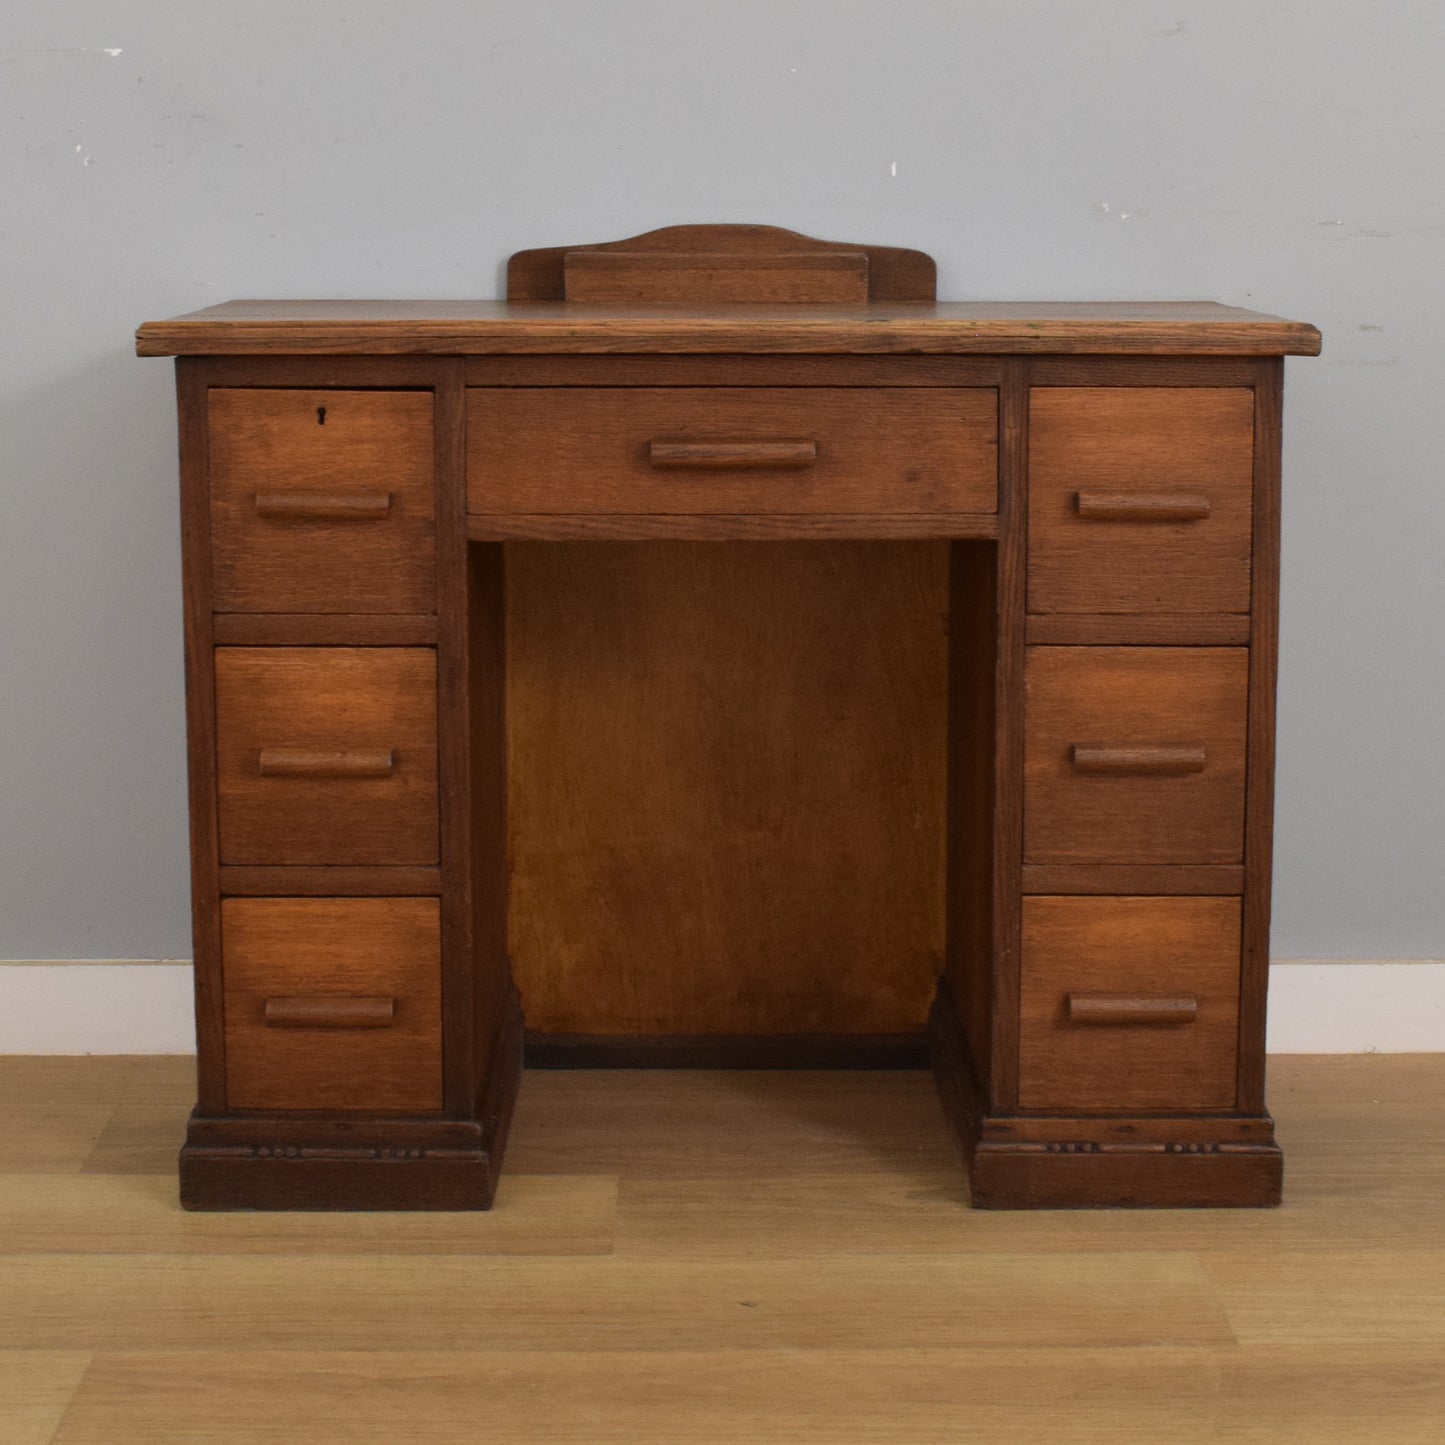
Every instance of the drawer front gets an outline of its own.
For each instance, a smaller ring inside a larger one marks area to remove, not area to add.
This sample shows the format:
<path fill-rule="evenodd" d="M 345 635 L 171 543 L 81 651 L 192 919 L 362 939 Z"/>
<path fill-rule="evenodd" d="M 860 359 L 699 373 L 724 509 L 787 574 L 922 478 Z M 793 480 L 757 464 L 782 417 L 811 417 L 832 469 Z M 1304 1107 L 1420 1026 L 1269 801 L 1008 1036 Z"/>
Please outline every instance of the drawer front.
<path fill-rule="evenodd" d="M 997 505 L 997 392 L 982 388 L 477 388 L 468 392 L 468 509 L 481 513 L 797 514 L 995 512 Z"/>
<path fill-rule="evenodd" d="M 1253 392 L 1243 388 L 1084 388 L 1033 388 L 1030 401 L 1028 609 L 1034 613 L 1137 614 L 1243 613 L 1250 609 L 1253 445 Z"/>
<path fill-rule="evenodd" d="M 436 656 L 431 649 L 363 648 L 225 648 L 215 652 L 219 840 L 221 864 L 371 865 L 436 863 L 438 859 Z"/>
<path fill-rule="evenodd" d="M 1085 1112 L 1226 1109 L 1235 1107 L 1241 914 L 1239 898 L 1043 897 L 1022 900 L 1020 1106 L 1027 1109 Z"/>
<path fill-rule="evenodd" d="M 232 898 L 221 902 L 221 924 L 225 1021 L 227 1106 L 234 1109 L 345 1109 L 400 1112 L 431 1112 L 441 1108 L 440 911 L 435 898 Z"/>
<path fill-rule="evenodd" d="M 1026 664 L 1024 851 L 1026 863 L 1232 864 L 1242 862 L 1246 739 L 1248 652 L 1244 648 L 1033 647 Z"/>
<path fill-rule="evenodd" d="M 227 389 L 209 391 L 209 436 L 214 608 L 219 612 L 348 613 L 435 613 L 435 513 L 433 403 L 430 392 Z"/>

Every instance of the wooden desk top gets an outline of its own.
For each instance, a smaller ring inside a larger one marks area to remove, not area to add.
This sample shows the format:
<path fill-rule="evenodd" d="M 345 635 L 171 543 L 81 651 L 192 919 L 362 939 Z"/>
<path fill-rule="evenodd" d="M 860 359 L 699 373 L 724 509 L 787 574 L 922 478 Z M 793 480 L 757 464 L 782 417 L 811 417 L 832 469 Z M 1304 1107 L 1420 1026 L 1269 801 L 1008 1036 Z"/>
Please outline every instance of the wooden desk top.
<path fill-rule="evenodd" d="M 447 300 L 241 300 L 142 325 L 137 332 L 138 355 L 396 355 L 677 353 L 806 354 L 1044 354 L 1252 356 L 1316 355 L 1321 335 L 1312 325 L 1210 302 L 918 302 L 856 305 L 754 305 L 698 306 Z"/>

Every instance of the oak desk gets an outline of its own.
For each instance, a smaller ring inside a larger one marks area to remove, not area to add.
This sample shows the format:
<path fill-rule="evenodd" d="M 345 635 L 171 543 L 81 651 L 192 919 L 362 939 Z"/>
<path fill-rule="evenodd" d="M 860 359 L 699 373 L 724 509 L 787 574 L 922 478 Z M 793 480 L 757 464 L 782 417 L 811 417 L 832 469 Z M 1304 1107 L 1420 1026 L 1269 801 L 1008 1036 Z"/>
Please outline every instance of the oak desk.
<path fill-rule="evenodd" d="M 521 253 L 511 260 L 507 302 L 237 302 L 140 328 L 140 354 L 178 356 L 200 1096 L 181 1158 L 182 1200 L 199 1208 L 478 1208 L 491 1203 L 523 1060 L 600 1065 L 932 1066 L 968 1161 L 976 1205 L 1274 1204 L 1282 1165 L 1263 1100 L 1282 356 L 1319 351 L 1313 327 L 1210 304 L 936 304 L 931 260 L 917 252 L 826 243 L 765 227 L 677 227 L 622 242 Z"/>

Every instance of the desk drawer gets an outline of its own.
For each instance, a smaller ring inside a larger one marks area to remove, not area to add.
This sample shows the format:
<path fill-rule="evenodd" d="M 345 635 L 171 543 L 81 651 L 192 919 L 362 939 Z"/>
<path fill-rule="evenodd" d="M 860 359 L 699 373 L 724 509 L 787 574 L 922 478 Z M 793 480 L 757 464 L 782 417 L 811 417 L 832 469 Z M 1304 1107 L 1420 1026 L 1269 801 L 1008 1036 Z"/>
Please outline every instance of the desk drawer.
<path fill-rule="evenodd" d="M 1142 1110 L 1230 1109 L 1235 1106 L 1242 905 L 1238 898 L 1048 897 L 1022 901 L 1020 1106 L 1027 1109 L 1096 1112 Z"/>
<path fill-rule="evenodd" d="M 1242 862 L 1247 708 L 1248 650 L 1241 648 L 1099 647 L 1033 647 L 1027 652 L 1025 715 L 1024 856 L 1027 863 L 1159 863 L 1236 864 Z"/>
<path fill-rule="evenodd" d="M 1030 403 L 1028 608 L 1032 613 L 1161 614 L 1245 613 L 1250 607 L 1254 392 L 1245 388 L 1084 388 L 1034 388 Z"/>
<path fill-rule="evenodd" d="M 217 768 L 220 857 L 221 864 L 375 865 L 436 863 L 438 856 L 436 657 L 430 649 L 364 648 L 227 648 L 216 650 Z"/>
<path fill-rule="evenodd" d="M 554 388 L 473 388 L 468 395 L 468 506 L 473 513 L 617 513 L 668 514 L 749 513 L 993 513 L 997 506 L 997 392 L 987 388 Z"/>
<path fill-rule="evenodd" d="M 299 899 L 224 899 L 221 918 L 225 1013 L 227 1107 L 235 1109 L 345 1109 L 403 1112 L 434 1111 L 441 1107 L 440 913 L 435 898 Z"/>
<path fill-rule="evenodd" d="M 435 613 L 435 510 L 433 404 L 430 392 L 301 390 L 228 388 L 209 391 L 209 442 L 214 610 L 221 612 L 344 613 Z"/>

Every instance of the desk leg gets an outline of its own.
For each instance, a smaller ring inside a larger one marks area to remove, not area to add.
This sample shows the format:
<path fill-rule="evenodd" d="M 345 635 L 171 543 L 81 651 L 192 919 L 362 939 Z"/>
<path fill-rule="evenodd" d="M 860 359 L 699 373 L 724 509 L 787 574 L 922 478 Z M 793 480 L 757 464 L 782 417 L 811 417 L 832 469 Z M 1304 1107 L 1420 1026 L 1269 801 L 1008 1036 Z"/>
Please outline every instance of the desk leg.
<path fill-rule="evenodd" d="M 1116 1113 L 1092 1096 L 1039 1109 L 1020 1108 L 1020 1024 L 1023 929 L 1024 516 L 1026 512 L 1027 394 L 1022 362 L 1010 361 L 1000 391 L 1000 508 L 998 544 L 958 542 L 952 550 L 949 721 L 947 959 L 929 1022 L 933 1064 L 946 1114 L 962 1145 L 976 1208 L 1017 1208 L 1270 1206 L 1280 1200 L 1283 1160 L 1262 1102 L 1264 943 L 1267 934 L 1269 737 L 1272 717 L 1275 523 L 1277 517 L 1278 369 L 1262 370 L 1256 396 L 1255 609 L 1252 647 L 1250 783 L 1239 1082 L 1234 1109 L 1226 1109 L 1205 1089 L 1199 1109 L 1149 1112 L 1134 1098 Z"/>
<path fill-rule="evenodd" d="M 930 1018 L 934 1070 L 944 1107 L 963 1149 L 974 1207 L 996 1209 L 1142 1207 L 1269 1207 L 1280 1202 L 1283 1164 L 1268 1115 L 1084 1116 L 1003 1116 L 993 1112 L 975 1077 L 964 1030 L 949 998 L 941 991 Z"/>
<path fill-rule="evenodd" d="M 365 1069 L 355 1068 L 351 1097 L 315 1096 L 280 1109 L 266 1099 L 228 1108 L 225 1072 L 218 864 L 216 855 L 214 737 L 205 485 L 203 374 L 188 368 L 182 371 L 183 483 L 188 488 L 188 663 L 192 692 L 193 827 L 198 927 L 196 957 L 202 1040 L 202 1089 L 180 1158 L 181 1202 L 191 1209 L 485 1210 L 492 1202 L 522 1065 L 522 1018 L 507 958 L 504 558 L 501 544 L 469 548 L 465 537 L 461 364 L 446 362 L 435 375 L 438 575 L 437 724 L 441 856 L 439 941 L 433 912 L 427 967 L 429 1008 L 436 1010 L 436 957 L 440 955 L 441 1041 L 439 1108 L 435 1088 L 409 1100 L 370 1091 Z M 413 887 L 431 898 L 438 892 L 434 869 L 411 869 L 406 883 L 386 875 L 404 869 L 254 869 L 269 876 L 249 891 L 273 892 L 291 904 L 295 894 L 365 898 Z M 247 885 L 233 877 L 226 886 L 245 894 Z"/>

